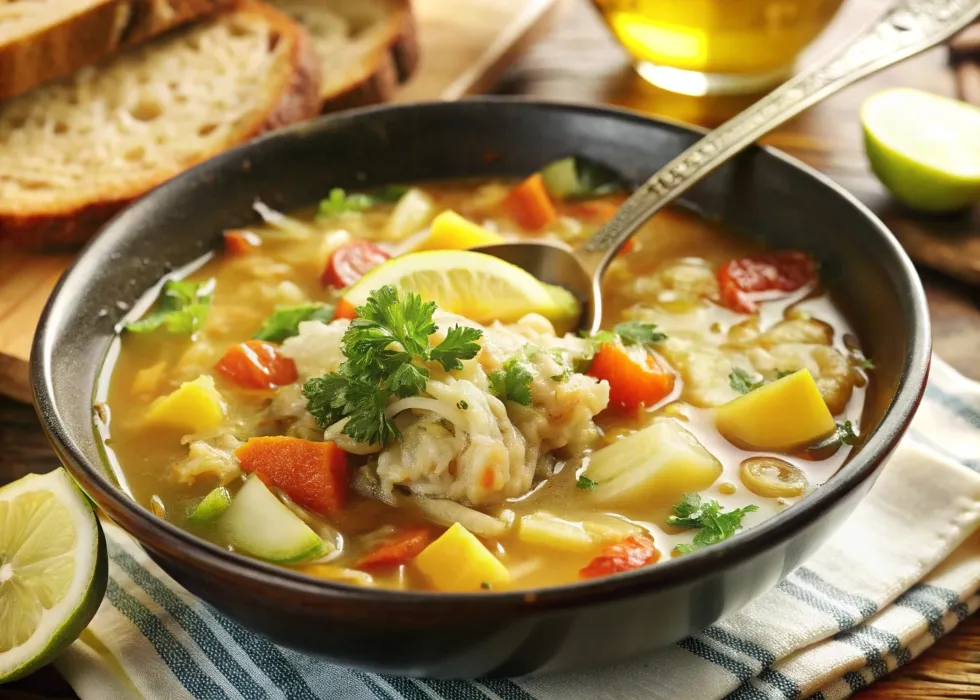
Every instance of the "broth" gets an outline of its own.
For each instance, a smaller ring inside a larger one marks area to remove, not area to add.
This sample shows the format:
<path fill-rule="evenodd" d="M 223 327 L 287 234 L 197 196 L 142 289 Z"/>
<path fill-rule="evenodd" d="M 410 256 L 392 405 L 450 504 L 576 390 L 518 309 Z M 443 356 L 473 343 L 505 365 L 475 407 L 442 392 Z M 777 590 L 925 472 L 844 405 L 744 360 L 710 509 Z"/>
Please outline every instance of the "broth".
<path fill-rule="evenodd" d="M 647 560 L 680 555 L 702 528 L 670 527 L 666 521 L 688 489 L 654 489 L 640 498 L 602 496 L 603 489 L 620 477 L 596 484 L 588 476 L 601 449 L 655 425 L 680 426 L 720 463 L 720 473 L 698 492 L 703 502 L 717 502 L 724 514 L 751 505 L 759 509 L 741 514 L 740 527 L 749 528 L 806 496 L 760 497 L 743 484 L 742 461 L 759 455 L 777 457 L 806 477 L 806 492 L 829 479 L 853 449 L 846 431 L 816 452 L 803 444 L 781 449 L 755 449 L 718 431 L 718 407 L 743 396 L 735 387 L 748 376 L 751 393 L 803 367 L 809 370 L 837 424 L 858 425 L 869 373 L 847 321 L 815 279 L 795 289 L 756 295 L 757 314 L 734 311 L 719 296 L 718 271 L 727 261 L 765 256 L 759 246 L 691 213 L 676 209 L 661 213 L 638 233 L 631 249 L 617 257 L 604 282 L 605 328 L 627 321 L 653 325 L 668 338 L 644 345 L 648 359 L 673 377 L 671 390 L 635 410 L 609 405 L 586 417 L 583 406 L 601 399 L 600 382 L 565 363 L 567 377 L 535 377 L 554 393 L 548 408 L 501 399 L 508 417 L 495 419 L 503 438 L 486 437 L 486 450 L 534 446 L 533 429 L 558 435 L 541 441 L 530 485 L 504 497 L 500 465 L 492 462 L 480 478 L 493 486 L 465 485 L 486 497 L 483 502 L 448 497 L 499 522 L 502 534 L 479 534 L 479 541 L 507 571 L 507 579 L 480 583 L 494 590 L 560 585 L 580 580 L 592 562 L 634 535 L 651 536 L 657 553 Z M 228 516 L 190 517 L 203 498 L 223 484 L 234 503 L 246 481 L 235 453 L 251 437 L 285 435 L 309 442 L 323 441 L 324 426 L 316 426 L 300 393 L 307 361 L 294 356 L 300 378 L 278 389 L 249 389 L 215 368 L 231 347 L 250 339 L 277 308 L 312 303 L 338 305 L 349 290 L 323 283 L 324 268 L 339 248 L 357 241 L 372 241 L 395 258 L 429 240 L 431 215 L 448 209 L 506 239 L 551 239 L 573 245 L 592 234 L 624 197 L 617 193 L 570 201 L 554 198 L 555 217 L 533 234 L 516 223 L 506 202 L 514 182 L 426 183 L 409 192 L 421 193 L 427 212 L 404 231 L 393 231 L 393 212 L 404 203 L 373 202 L 361 211 L 326 214 L 307 211 L 233 235 L 230 249 L 201 259 L 184 279 L 208 283 L 212 296 L 205 323 L 192 335 L 160 328 L 151 332 L 122 331 L 107 362 L 97 398 L 104 421 L 98 426 L 109 458 L 132 497 L 163 518 L 219 544 L 248 553 L 229 533 Z M 435 488 L 458 489 L 477 437 L 424 409 L 410 408 L 392 419 L 422 447 L 416 455 L 396 455 L 397 440 L 380 453 L 344 455 L 346 504 L 326 511 L 300 507 L 287 495 L 292 487 L 264 474 L 264 484 L 333 549 L 283 564 L 314 576 L 364 585 L 429 590 L 469 590 L 439 582 L 413 563 L 414 550 L 440 537 L 453 517 L 425 515 L 418 499 Z M 163 400 L 202 375 L 210 376 L 225 408 L 220 423 L 205 430 L 148 418 Z M 539 317 L 503 329 L 485 323 L 483 340 L 524 338 L 524 353 L 543 337 L 559 359 L 566 343 L 593 354 L 591 372 L 604 345 L 543 333 Z M 402 562 L 359 566 L 364 557 L 405 534 L 419 534 Z M 381 462 L 430 471 L 376 492 Z M 532 535 L 530 516 L 543 512 L 565 535 Z M 436 475 L 424 455 L 439 449 L 455 449 L 448 470 Z M 457 388 L 465 382 L 434 365 L 431 377 Z M 299 335 L 272 345 L 283 352 L 314 332 L 303 325 Z M 485 347 L 463 373 L 481 373 L 490 351 Z M 494 414 L 493 386 L 478 394 Z M 636 359 L 641 348 L 613 338 Z M 515 443 L 506 443 L 507 425 L 516 426 Z M 473 416 L 476 409 L 460 399 L 456 407 Z"/>

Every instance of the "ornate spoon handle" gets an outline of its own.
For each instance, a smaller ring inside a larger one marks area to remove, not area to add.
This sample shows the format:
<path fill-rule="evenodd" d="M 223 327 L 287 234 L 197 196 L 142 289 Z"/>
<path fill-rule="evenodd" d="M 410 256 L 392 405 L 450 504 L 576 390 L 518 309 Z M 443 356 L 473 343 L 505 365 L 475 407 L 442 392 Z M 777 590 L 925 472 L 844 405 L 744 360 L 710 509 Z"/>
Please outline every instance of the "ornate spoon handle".
<path fill-rule="evenodd" d="M 839 51 L 817 65 L 799 74 L 707 135 L 666 165 L 635 192 L 620 208 L 614 217 L 580 247 L 582 253 L 604 253 L 596 269 L 601 272 L 621 246 L 646 220 L 734 155 L 777 126 L 833 93 L 862 78 L 942 42 L 980 15 L 980 0 L 900 0 L 873 24 Z"/>

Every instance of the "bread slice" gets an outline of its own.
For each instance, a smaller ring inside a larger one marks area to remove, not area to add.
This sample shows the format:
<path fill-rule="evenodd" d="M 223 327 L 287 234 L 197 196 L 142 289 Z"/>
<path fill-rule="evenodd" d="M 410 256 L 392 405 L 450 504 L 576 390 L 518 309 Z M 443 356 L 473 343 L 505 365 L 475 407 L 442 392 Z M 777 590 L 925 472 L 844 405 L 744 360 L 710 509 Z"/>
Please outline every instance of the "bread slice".
<path fill-rule="evenodd" d="M 418 64 L 419 50 L 415 23 L 409 0 L 271 0 L 272 4 L 287 13 L 303 25 L 312 37 L 320 62 L 322 77 L 321 96 L 325 112 L 383 102 L 391 99 L 397 87 L 411 76 Z"/>
<path fill-rule="evenodd" d="M 22 93 L 50 80 L 68 75 L 82 67 L 100 60 L 125 47 L 131 46 L 186 22 L 233 4 L 235 0 L 8 0 L 0 4 L 0 99 Z"/>
<path fill-rule="evenodd" d="M 246 0 L 234 9 L 142 45 L 97 66 L 86 67 L 69 78 L 0 104 L 0 237 L 31 248 L 71 247 L 87 239 L 107 218 L 130 201 L 191 166 L 274 128 L 309 118 L 320 112 L 319 66 L 307 34 L 287 16 L 262 3 Z"/>

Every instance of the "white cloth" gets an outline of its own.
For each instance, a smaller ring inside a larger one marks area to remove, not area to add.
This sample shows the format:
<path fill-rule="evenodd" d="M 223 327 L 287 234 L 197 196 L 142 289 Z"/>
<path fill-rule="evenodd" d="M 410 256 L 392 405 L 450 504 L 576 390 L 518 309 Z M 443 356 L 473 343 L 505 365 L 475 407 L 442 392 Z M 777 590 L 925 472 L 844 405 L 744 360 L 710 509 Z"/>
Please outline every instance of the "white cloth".
<path fill-rule="evenodd" d="M 83 700 L 121 698 L 217 700 L 221 698 L 284 698 L 374 700 L 756 700 L 808 698 L 820 700 L 843 698 L 921 653 L 980 605 L 980 414 L 980 387 L 935 359 L 926 395 L 908 436 L 856 512 L 812 558 L 769 593 L 696 636 L 635 661 L 589 672 L 502 680 L 444 682 L 375 675 L 331 665 L 269 643 L 203 605 L 162 572 L 124 532 L 109 524 L 110 580 L 106 598 L 90 627 L 57 662 L 57 667 Z"/>

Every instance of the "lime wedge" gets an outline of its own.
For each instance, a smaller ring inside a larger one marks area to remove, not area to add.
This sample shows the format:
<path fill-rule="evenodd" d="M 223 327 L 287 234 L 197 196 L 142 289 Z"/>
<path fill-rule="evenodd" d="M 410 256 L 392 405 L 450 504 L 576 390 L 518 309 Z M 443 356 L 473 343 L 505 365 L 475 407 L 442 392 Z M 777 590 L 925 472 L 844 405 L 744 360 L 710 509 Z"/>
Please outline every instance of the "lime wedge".
<path fill-rule="evenodd" d="M 913 209 L 925 212 L 941 213 L 961 210 L 980 200 L 980 109 L 966 103 L 913 89 L 897 88 L 880 92 L 865 100 L 861 112 L 867 154 L 873 171 L 897 199 Z"/>
<path fill-rule="evenodd" d="M 569 329 L 577 320 L 581 311 L 580 303 L 566 289 L 543 283 L 522 269 L 493 256 L 472 251 L 439 250 L 413 253 L 391 259 L 368 273 L 348 289 L 343 300 L 354 307 L 364 304 L 371 292 L 385 285 L 392 285 L 404 292 L 417 292 L 425 300 L 434 302 L 444 311 L 462 315 L 480 324 L 494 321 L 513 322 L 530 313 L 538 313 L 551 320 L 560 331 Z"/>
<path fill-rule="evenodd" d="M 100 525 L 86 498 L 62 468 L 44 475 L 29 475 L 0 489 L 0 683 L 14 680 L 48 663 L 80 634 L 98 609 L 107 585 L 107 560 L 105 543 Z"/>

